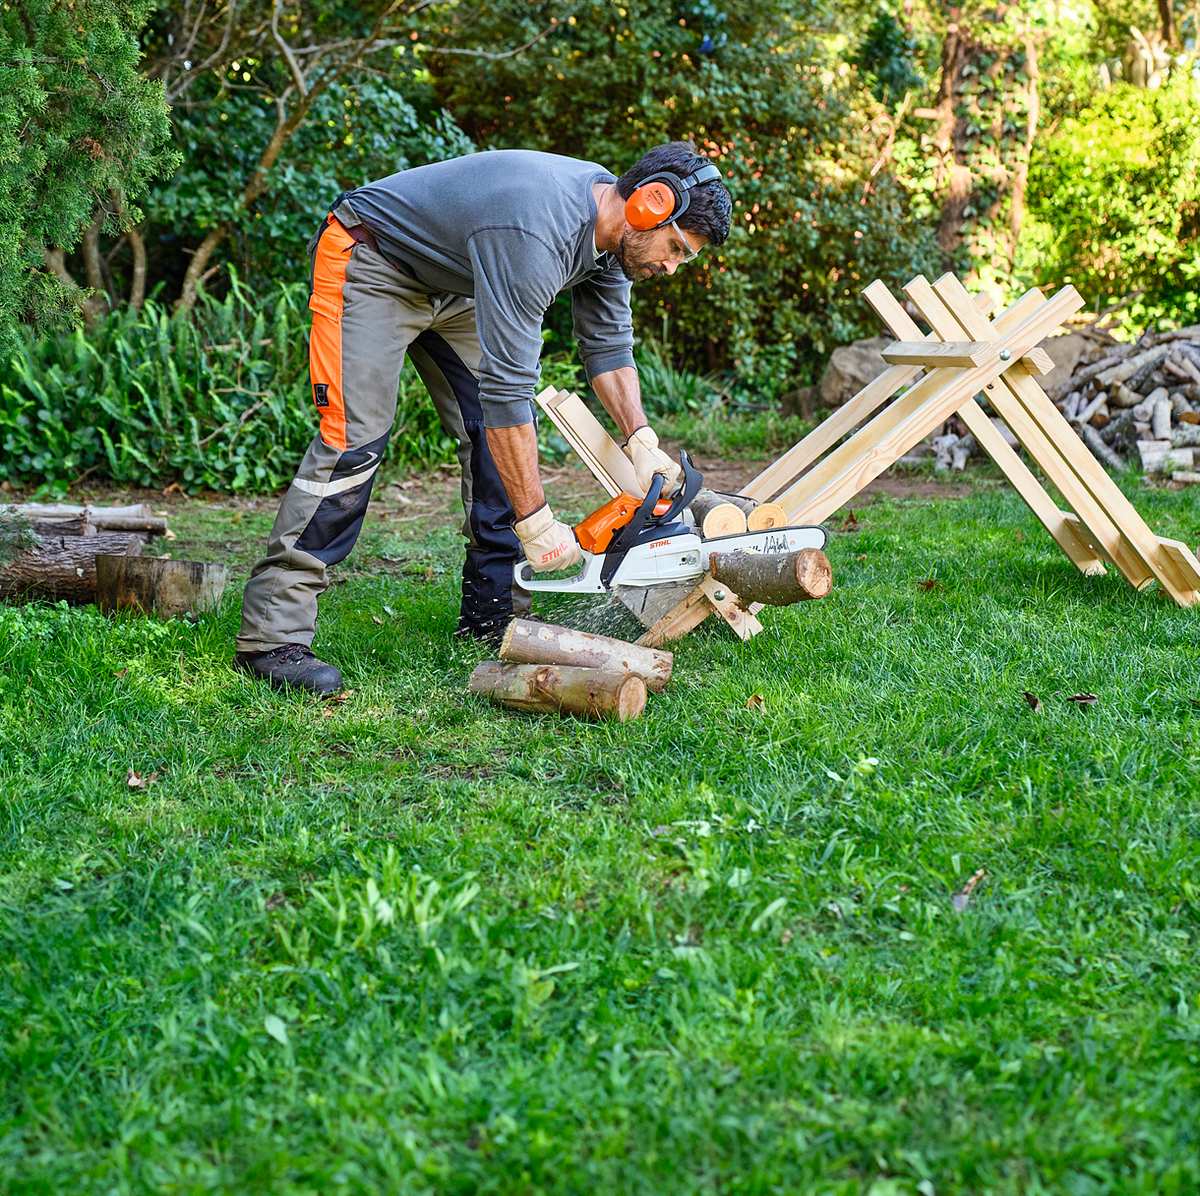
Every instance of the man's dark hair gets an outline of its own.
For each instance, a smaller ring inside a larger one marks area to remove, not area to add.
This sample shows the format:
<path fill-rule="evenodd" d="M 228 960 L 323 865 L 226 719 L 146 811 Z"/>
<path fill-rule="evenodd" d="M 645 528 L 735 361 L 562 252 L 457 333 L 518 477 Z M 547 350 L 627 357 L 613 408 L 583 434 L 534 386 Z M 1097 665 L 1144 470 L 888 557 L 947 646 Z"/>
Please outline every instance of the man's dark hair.
<path fill-rule="evenodd" d="M 680 227 L 703 235 L 713 246 L 722 244 L 729 235 L 732 203 L 724 183 L 718 179 L 691 188 L 689 206 L 678 222 Z M 622 199 L 627 199 L 644 179 L 656 173 L 673 173 L 682 179 L 708 163 L 708 159 L 699 154 L 692 142 L 676 141 L 654 147 L 619 177 L 616 183 L 617 190 Z"/>

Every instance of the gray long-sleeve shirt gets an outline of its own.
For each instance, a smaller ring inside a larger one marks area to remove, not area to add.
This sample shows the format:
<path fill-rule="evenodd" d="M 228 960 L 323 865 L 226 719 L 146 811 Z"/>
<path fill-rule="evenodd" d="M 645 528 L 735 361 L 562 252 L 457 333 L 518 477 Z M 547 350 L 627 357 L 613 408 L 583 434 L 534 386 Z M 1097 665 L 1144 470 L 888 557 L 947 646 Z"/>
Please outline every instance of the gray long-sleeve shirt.
<path fill-rule="evenodd" d="M 480 400 L 485 424 L 495 428 L 532 422 L 532 394 L 538 379 L 543 314 L 562 290 L 572 291 L 574 329 L 588 377 L 633 364 L 628 282 L 611 254 L 596 255 L 593 236 L 597 210 L 592 185 L 613 182 L 615 176 L 595 163 L 535 151 L 503 150 L 484 152 L 408 170 L 365 185 L 350 193 L 345 200 L 377 239 L 380 251 L 431 291 L 474 296 L 481 349 Z"/>

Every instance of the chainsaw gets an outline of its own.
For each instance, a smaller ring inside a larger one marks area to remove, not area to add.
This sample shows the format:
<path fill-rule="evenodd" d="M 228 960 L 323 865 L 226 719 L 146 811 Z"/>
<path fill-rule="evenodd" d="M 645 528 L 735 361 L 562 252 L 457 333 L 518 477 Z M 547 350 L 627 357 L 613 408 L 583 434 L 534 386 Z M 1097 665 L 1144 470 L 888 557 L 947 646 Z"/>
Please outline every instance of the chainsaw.
<path fill-rule="evenodd" d="M 527 561 L 518 562 L 513 573 L 516 584 L 526 591 L 573 594 L 601 594 L 618 587 L 647 587 L 697 581 L 709 570 L 711 553 L 740 551 L 779 554 L 824 547 L 827 533 L 819 526 L 784 527 L 704 539 L 681 516 L 701 488 L 702 476 L 692 465 L 686 452 L 681 451 L 682 483 L 672 499 L 660 497 L 666 478 L 656 474 L 644 499 L 622 492 L 585 518 L 573 529 L 581 550 L 583 566 L 575 576 L 564 579 L 537 579 Z"/>

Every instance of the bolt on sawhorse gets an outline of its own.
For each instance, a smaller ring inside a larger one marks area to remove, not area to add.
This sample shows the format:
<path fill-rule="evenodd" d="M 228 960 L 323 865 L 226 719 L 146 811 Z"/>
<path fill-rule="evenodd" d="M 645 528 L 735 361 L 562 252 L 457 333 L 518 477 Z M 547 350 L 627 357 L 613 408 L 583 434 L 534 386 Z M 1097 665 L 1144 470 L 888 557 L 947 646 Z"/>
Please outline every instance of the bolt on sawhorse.
<path fill-rule="evenodd" d="M 819 524 L 956 413 L 1069 559 L 1086 575 L 1101 575 L 1110 564 L 1138 591 L 1156 583 L 1178 605 L 1200 604 L 1200 562 L 1186 544 L 1157 536 L 1079 438 L 1036 381 L 1052 367 L 1040 343 L 1083 304 L 1077 290 L 1067 285 L 1048 299 L 1037 289 L 1030 290 L 994 319 L 952 273 L 932 284 L 918 275 L 903 290 L 932 331 L 926 335 L 882 282 L 874 281 L 862 293 L 897 340 L 881 353 L 890 367 L 742 488 L 741 495 L 754 501 L 779 503 L 791 524 Z M 686 592 L 659 596 L 657 609 L 638 611 L 648 629 L 638 642 L 655 645 L 683 636 L 715 612 L 744 640 L 761 630 L 756 604 L 746 604 L 707 576 Z M 632 470 L 623 453 L 577 395 L 549 388 L 537 396 L 541 407 L 609 494 L 632 488 Z M 1069 508 L 1062 510 L 975 399 L 980 392 Z"/>

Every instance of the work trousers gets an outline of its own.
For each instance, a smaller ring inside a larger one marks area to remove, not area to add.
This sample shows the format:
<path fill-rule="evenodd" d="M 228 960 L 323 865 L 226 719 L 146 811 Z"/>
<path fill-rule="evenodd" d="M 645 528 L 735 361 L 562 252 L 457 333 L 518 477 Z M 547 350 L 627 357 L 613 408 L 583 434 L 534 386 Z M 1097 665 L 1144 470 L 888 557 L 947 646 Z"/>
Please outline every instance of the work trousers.
<path fill-rule="evenodd" d="M 514 514 L 487 445 L 478 393 L 479 344 L 472 298 L 428 292 L 352 232 L 360 222 L 345 204 L 333 212 L 310 244 L 311 290 L 310 375 L 320 426 L 282 502 L 269 537 L 265 556 L 255 565 L 245 589 L 239 651 L 264 651 L 285 643 L 311 645 L 315 632 L 318 596 L 328 587 L 327 567 L 345 559 L 357 539 L 394 421 L 400 372 L 407 352 L 429 391 L 445 431 L 455 439 L 462 477 L 466 558 L 462 574 L 461 630 L 489 633 L 529 608 L 528 594 L 513 585 L 513 567 L 521 552 L 512 526 Z"/>

